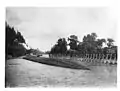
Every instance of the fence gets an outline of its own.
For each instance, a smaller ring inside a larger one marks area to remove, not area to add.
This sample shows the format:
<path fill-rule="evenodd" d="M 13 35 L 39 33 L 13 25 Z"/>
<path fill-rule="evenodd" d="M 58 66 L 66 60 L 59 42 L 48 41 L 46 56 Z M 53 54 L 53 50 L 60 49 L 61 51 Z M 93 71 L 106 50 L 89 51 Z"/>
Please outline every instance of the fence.
<path fill-rule="evenodd" d="M 49 57 L 55 58 L 66 59 L 77 59 L 78 61 L 85 62 L 95 63 L 95 62 L 99 63 L 108 64 L 117 64 L 117 54 L 83 54 L 75 55 L 71 57 L 69 56 L 71 55 L 66 55 L 56 54 L 52 55 L 54 54 L 50 54 Z"/>

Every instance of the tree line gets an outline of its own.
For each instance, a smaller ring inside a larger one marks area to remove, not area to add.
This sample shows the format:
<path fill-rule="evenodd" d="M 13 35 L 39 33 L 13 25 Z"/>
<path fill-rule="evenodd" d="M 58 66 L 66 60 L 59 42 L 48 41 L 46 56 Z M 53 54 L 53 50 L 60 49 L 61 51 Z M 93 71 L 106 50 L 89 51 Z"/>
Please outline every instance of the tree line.
<path fill-rule="evenodd" d="M 13 56 L 14 57 L 18 56 L 25 55 L 26 51 L 26 48 L 21 44 L 25 43 L 24 44 L 26 43 L 24 38 L 20 32 L 19 31 L 15 31 L 14 27 L 9 26 L 6 21 L 5 26 L 5 36 L 6 34 L 5 43 L 5 50 L 6 48 L 5 53 L 6 51 L 6 56 L 9 55 Z"/>
<path fill-rule="evenodd" d="M 15 28 L 10 26 L 6 21 L 5 26 L 5 48 L 6 58 L 8 58 L 8 55 L 14 57 L 18 57 L 24 55 L 29 54 L 33 53 L 31 54 L 37 55 L 42 53 L 39 49 L 29 48 L 28 49 L 24 47 L 26 46 L 24 46 L 25 44 L 28 48 L 28 45 L 25 40 L 25 39 L 21 33 L 21 32 L 15 30 Z"/>
<path fill-rule="evenodd" d="M 78 40 L 78 36 L 74 35 L 70 35 L 67 39 L 63 38 L 59 38 L 56 44 L 51 48 L 50 53 L 51 54 L 57 54 L 68 55 L 72 56 L 74 55 L 89 54 L 117 54 L 117 46 L 115 45 L 114 44 L 115 41 L 111 38 L 106 38 L 108 39 L 102 38 L 98 38 L 97 34 L 95 33 L 90 33 L 92 34 L 88 34 L 83 37 L 82 41 L 80 41 Z M 104 43 L 106 46 L 105 48 L 103 45 Z M 67 49 L 67 47 L 68 46 L 71 48 Z"/>

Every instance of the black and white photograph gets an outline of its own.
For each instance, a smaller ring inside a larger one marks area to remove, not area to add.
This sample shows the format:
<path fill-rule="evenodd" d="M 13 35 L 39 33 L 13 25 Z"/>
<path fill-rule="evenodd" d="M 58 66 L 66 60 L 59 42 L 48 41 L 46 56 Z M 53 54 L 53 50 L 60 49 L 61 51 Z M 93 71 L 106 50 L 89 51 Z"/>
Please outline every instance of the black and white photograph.
<path fill-rule="evenodd" d="M 81 87 L 86 88 L 92 87 L 97 88 L 117 88 L 117 72 L 118 56 L 117 33 L 117 14 L 113 8 L 107 7 L 6 7 L 5 10 L 5 88 L 11 88 L 26 87 L 24 88 L 33 87 L 45 87 L 43 88 L 51 87 L 60 88 L 64 87 L 81 88 Z"/>

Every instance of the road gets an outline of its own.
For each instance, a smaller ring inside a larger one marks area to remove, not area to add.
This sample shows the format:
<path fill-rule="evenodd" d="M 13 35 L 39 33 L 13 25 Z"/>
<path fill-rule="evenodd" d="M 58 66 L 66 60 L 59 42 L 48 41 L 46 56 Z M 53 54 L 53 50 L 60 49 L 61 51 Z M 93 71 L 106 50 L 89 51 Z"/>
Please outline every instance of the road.
<path fill-rule="evenodd" d="M 65 68 L 60 67 L 56 67 L 39 63 L 34 62 L 26 60 L 21 58 L 16 58 L 18 59 L 11 59 L 6 61 L 6 68 L 5 66 L 6 74 L 6 87 L 41 87 L 116 87 L 117 81 L 117 68 L 115 65 L 109 66 L 91 66 L 90 69 L 92 70 L 80 70 Z"/>

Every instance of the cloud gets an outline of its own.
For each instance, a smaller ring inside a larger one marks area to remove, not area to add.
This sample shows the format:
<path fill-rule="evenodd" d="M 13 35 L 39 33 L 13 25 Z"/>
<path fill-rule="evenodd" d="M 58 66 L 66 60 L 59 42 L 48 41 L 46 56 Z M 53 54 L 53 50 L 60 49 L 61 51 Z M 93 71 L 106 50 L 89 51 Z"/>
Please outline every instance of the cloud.
<path fill-rule="evenodd" d="M 104 38 L 110 37 L 115 38 L 116 24 L 116 20 L 115 14 L 111 14 L 113 10 L 114 9 L 104 8 L 51 8 L 43 7 L 45 8 L 40 7 L 42 8 L 7 8 L 6 11 L 6 20 L 13 24 L 23 35 L 31 46 L 36 48 L 37 47 L 41 49 L 42 50 L 49 50 L 53 44 L 55 44 L 58 38 L 61 37 L 66 37 L 72 34 L 73 34 L 77 35 L 82 41 L 83 36 L 87 34 L 92 32 L 96 32 L 97 33 L 99 37 L 106 37 Z"/>
<path fill-rule="evenodd" d="M 21 22 L 20 18 L 18 17 L 17 13 L 12 10 L 8 8 L 6 8 L 6 20 L 9 24 L 13 26 L 14 24 L 14 26 L 20 24 Z"/>

